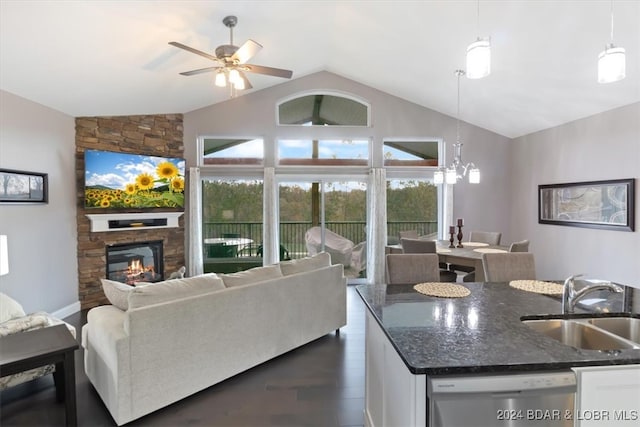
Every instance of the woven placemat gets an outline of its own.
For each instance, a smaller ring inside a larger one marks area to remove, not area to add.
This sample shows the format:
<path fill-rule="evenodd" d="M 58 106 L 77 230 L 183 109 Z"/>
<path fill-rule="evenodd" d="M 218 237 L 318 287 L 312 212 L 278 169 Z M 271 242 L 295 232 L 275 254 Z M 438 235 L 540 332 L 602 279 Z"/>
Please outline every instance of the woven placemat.
<path fill-rule="evenodd" d="M 507 251 L 505 250 L 493 248 L 479 248 L 472 250 L 479 253 L 506 253 Z"/>
<path fill-rule="evenodd" d="M 489 244 L 480 242 L 473 242 L 469 241 L 471 242 L 462 242 L 463 246 L 472 247 L 478 247 L 489 246 Z"/>
<path fill-rule="evenodd" d="M 461 298 L 470 295 L 470 290 L 464 286 L 450 283 L 430 282 L 415 284 L 414 289 L 420 293 L 431 296 L 449 298 Z"/>
<path fill-rule="evenodd" d="M 525 291 L 536 293 L 552 295 L 561 295 L 563 292 L 563 285 L 557 283 L 547 282 L 536 280 L 514 280 L 509 282 L 509 285 L 514 288 Z"/>

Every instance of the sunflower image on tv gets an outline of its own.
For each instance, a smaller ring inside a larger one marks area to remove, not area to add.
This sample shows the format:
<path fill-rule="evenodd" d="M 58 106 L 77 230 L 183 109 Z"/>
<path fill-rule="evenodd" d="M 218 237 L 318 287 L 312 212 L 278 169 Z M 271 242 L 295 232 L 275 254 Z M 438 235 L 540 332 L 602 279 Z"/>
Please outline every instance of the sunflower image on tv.
<path fill-rule="evenodd" d="M 169 158 L 110 152 L 97 150 L 85 150 L 85 207 L 90 208 L 170 208 L 183 207 L 185 186 L 184 173 L 184 160 L 177 158 Z"/>

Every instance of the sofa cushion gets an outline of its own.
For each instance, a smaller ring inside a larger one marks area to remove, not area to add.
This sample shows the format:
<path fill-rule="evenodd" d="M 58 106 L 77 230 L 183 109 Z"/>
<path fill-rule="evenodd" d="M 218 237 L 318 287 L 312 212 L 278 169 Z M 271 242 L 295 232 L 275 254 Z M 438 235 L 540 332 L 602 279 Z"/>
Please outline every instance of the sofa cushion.
<path fill-rule="evenodd" d="M 0 293 L 0 323 L 19 317 L 24 316 L 25 312 L 20 304 L 4 293 Z"/>
<path fill-rule="evenodd" d="M 275 264 L 270 266 L 258 267 L 236 273 L 226 274 L 222 274 L 220 275 L 226 287 L 232 287 L 260 282 L 271 279 L 283 277 L 283 275 L 279 265 Z"/>
<path fill-rule="evenodd" d="M 128 297 L 128 305 L 129 309 L 133 309 L 181 298 L 217 291 L 225 288 L 223 281 L 214 273 L 209 273 L 188 278 L 167 280 L 167 281 L 144 285 L 135 287 L 130 293 Z"/>
<path fill-rule="evenodd" d="M 123 283 L 111 280 L 105 279 L 101 279 L 103 291 L 105 295 L 109 301 L 112 305 L 121 309 L 125 311 L 128 309 L 128 298 L 129 294 L 134 288 L 134 287 Z"/>
<path fill-rule="evenodd" d="M 331 258 L 329 253 L 325 252 L 322 252 L 310 257 L 281 262 L 280 266 L 283 276 L 319 269 L 331 265 Z"/>

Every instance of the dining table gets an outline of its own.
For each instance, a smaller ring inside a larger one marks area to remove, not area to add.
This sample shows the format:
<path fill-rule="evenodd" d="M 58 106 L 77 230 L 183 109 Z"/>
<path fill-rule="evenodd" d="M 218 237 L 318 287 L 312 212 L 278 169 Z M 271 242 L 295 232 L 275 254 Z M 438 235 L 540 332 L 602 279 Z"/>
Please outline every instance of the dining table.
<path fill-rule="evenodd" d="M 482 261 L 482 255 L 485 253 L 505 253 L 510 251 L 508 246 L 495 245 L 479 242 L 461 242 L 462 248 L 458 242 L 454 241 L 454 247 L 450 247 L 451 243 L 447 240 L 438 240 L 436 243 L 436 253 L 438 254 L 440 263 L 444 263 L 467 266 L 471 267 L 475 269 L 475 282 L 481 282 L 485 281 L 485 276 Z M 386 250 L 387 253 L 402 253 L 402 245 L 387 245 Z"/>

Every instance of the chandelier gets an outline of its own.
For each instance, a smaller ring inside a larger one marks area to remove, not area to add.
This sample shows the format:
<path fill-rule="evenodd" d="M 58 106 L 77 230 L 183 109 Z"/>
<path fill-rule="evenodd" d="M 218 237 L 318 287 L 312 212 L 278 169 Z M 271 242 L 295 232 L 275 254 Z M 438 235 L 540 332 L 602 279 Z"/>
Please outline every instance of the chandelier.
<path fill-rule="evenodd" d="M 611 22 L 610 43 L 605 46 L 605 50 L 600 53 L 598 61 L 598 83 L 610 83 L 624 79 L 626 74 L 625 70 L 626 66 L 625 62 L 625 49 L 621 47 L 615 47 L 613 43 L 614 24 L 613 17 L 613 0 L 611 0 L 610 12 L 611 18 Z"/>
<path fill-rule="evenodd" d="M 460 141 L 460 123 L 459 119 L 460 105 L 460 77 L 465 75 L 465 70 L 456 70 L 455 73 L 457 77 L 457 104 L 456 127 L 456 141 L 453 145 L 454 149 L 454 159 L 449 167 L 445 169 L 439 168 L 434 174 L 434 184 L 442 184 L 446 182 L 448 184 L 454 184 L 460 179 L 467 175 L 470 183 L 477 184 L 480 182 L 480 171 L 472 162 L 465 164 L 462 161 L 462 144 Z"/>

